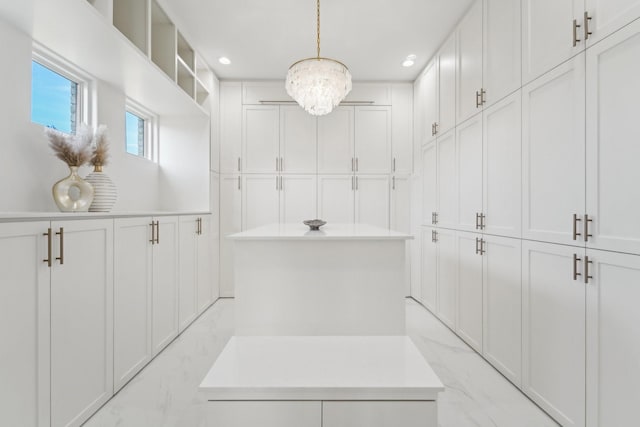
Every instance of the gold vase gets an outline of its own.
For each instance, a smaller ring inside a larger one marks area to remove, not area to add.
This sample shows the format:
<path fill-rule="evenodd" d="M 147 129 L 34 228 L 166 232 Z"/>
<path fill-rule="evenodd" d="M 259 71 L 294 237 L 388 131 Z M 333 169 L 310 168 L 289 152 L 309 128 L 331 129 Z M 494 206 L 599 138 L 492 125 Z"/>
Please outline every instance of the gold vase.
<path fill-rule="evenodd" d="M 60 211 L 65 212 L 87 212 L 94 198 L 94 191 L 93 186 L 78 175 L 78 166 L 70 166 L 70 172 L 69 176 L 55 183 L 52 189 L 53 198 Z"/>

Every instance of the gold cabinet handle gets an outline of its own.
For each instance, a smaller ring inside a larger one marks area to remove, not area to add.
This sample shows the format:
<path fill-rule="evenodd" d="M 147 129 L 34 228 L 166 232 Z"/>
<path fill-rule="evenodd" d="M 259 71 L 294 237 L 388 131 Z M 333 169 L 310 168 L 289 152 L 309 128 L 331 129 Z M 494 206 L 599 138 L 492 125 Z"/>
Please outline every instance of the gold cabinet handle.
<path fill-rule="evenodd" d="M 159 221 L 160 220 L 156 221 L 156 244 L 159 244 L 159 237 L 160 231 L 159 233 L 160 228 L 159 225 L 160 225 Z"/>
<path fill-rule="evenodd" d="M 576 19 L 574 19 L 573 22 L 573 47 L 576 47 L 578 42 L 582 41 L 579 39 L 578 38 L 578 28 L 582 27 L 578 24 Z"/>
<path fill-rule="evenodd" d="M 479 91 L 476 91 L 476 108 L 479 108 L 481 104 L 480 103 L 480 96 L 481 96 Z"/>
<path fill-rule="evenodd" d="M 594 277 L 589 274 L 589 265 L 593 263 L 593 261 L 590 261 L 588 256 L 585 256 L 585 264 L 584 279 L 584 283 L 587 284 L 589 283 L 589 279 L 591 279 Z"/>
<path fill-rule="evenodd" d="M 584 19 L 583 23 L 584 27 L 584 39 L 587 40 L 592 33 L 593 32 L 589 31 L 589 22 L 592 18 L 592 16 L 591 18 L 586 10 L 584 13 Z"/>
<path fill-rule="evenodd" d="M 148 241 L 152 243 L 152 245 L 155 244 L 155 221 L 152 221 L 152 223 L 148 225 L 152 226 L 151 227 L 151 234 L 152 232 L 151 240 Z"/>
<path fill-rule="evenodd" d="M 582 261 L 583 260 L 574 253 L 573 256 L 573 280 L 577 280 L 579 275 L 580 277 L 582 274 L 578 272 L 578 262 Z"/>
<path fill-rule="evenodd" d="M 59 232 L 55 232 L 57 233 L 55 234 L 60 236 L 59 241 L 59 250 L 60 256 L 55 259 L 60 261 L 60 265 L 64 265 L 64 228 L 61 227 Z"/>
<path fill-rule="evenodd" d="M 48 227 L 48 231 L 45 233 L 43 233 L 43 236 L 47 236 L 47 258 L 42 261 L 46 263 L 47 263 L 48 267 L 52 267 L 52 229 Z"/>
<path fill-rule="evenodd" d="M 577 214 L 573 214 L 573 230 L 572 232 L 574 241 L 577 240 L 577 237 L 583 235 L 577 231 L 577 223 L 582 221 L 582 219 L 578 217 L 578 215 Z"/>
<path fill-rule="evenodd" d="M 586 214 L 585 213 L 583 224 L 584 228 L 583 232 L 584 236 L 584 241 L 587 242 L 589 241 L 589 237 L 593 237 L 593 235 L 589 233 L 589 225 L 593 220 L 589 218 L 590 217 Z"/>
<path fill-rule="evenodd" d="M 481 88 L 480 93 L 480 104 L 483 105 L 486 103 L 486 99 L 485 98 L 486 94 L 486 90 L 483 88 Z"/>

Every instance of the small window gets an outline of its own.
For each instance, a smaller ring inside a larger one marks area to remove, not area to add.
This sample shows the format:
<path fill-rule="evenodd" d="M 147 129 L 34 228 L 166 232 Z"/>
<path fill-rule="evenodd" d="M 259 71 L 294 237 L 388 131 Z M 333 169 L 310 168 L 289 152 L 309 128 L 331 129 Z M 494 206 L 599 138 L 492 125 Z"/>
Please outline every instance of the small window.
<path fill-rule="evenodd" d="M 126 104 L 125 119 L 125 149 L 127 153 L 148 159 L 153 161 L 157 161 L 156 136 L 156 120 L 154 115 L 139 105 L 130 100 Z"/>
<path fill-rule="evenodd" d="M 80 83 L 69 78 L 33 59 L 32 64 L 32 86 L 31 121 L 67 133 L 75 133 L 77 124 L 80 118 Z"/>
<path fill-rule="evenodd" d="M 132 154 L 142 157 L 146 157 L 145 143 L 146 139 L 145 124 L 145 119 L 142 118 L 133 113 L 126 111 L 126 152 Z"/>

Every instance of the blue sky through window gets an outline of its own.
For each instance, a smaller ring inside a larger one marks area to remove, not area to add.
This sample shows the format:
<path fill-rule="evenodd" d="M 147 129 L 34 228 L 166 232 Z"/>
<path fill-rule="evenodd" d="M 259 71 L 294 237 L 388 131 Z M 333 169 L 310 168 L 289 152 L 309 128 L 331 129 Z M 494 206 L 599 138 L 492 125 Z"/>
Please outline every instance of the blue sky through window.
<path fill-rule="evenodd" d="M 144 149 L 144 119 L 143 119 L 128 111 L 125 113 L 126 136 L 126 152 L 132 154 L 144 157 L 145 156 Z"/>
<path fill-rule="evenodd" d="M 70 133 L 75 132 L 75 115 L 77 87 L 77 83 L 70 80 L 40 64 L 32 60 L 32 82 L 31 117 L 32 121 L 48 127 L 52 127 L 63 132 Z"/>

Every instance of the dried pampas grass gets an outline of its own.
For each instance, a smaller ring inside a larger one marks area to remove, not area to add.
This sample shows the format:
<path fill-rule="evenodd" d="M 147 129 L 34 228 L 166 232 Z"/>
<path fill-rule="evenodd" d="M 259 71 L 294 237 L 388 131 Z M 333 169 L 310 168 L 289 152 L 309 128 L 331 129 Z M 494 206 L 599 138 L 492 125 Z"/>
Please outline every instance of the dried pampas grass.
<path fill-rule="evenodd" d="M 94 166 L 105 166 L 108 162 L 109 154 L 109 142 L 107 136 L 107 127 L 104 125 L 100 125 L 97 129 L 95 133 L 94 140 L 94 146 L 92 155 L 90 160 L 90 164 Z"/>
<path fill-rule="evenodd" d="M 51 128 L 46 128 L 45 133 L 49 141 L 49 145 L 53 151 L 56 157 L 63 161 L 70 167 L 79 167 L 88 161 L 91 155 L 91 151 L 90 147 L 93 137 L 93 133 L 90 127 L 82 124 L 75 135 L 66 134 Z"/>

